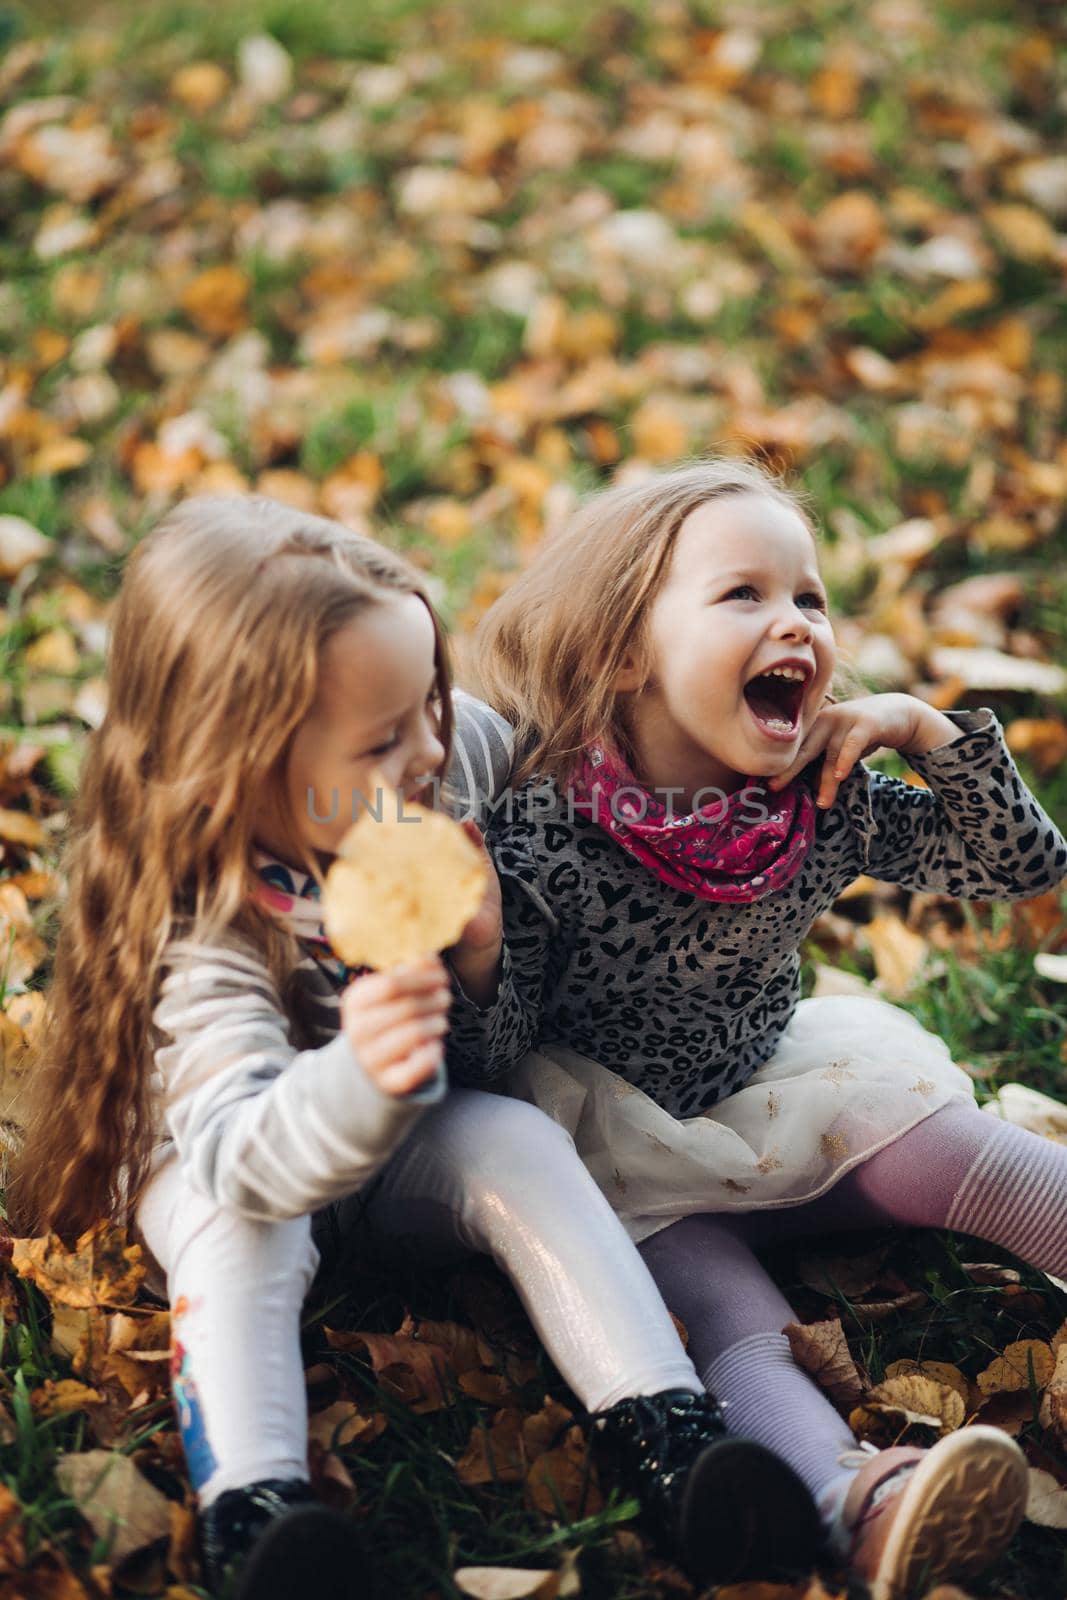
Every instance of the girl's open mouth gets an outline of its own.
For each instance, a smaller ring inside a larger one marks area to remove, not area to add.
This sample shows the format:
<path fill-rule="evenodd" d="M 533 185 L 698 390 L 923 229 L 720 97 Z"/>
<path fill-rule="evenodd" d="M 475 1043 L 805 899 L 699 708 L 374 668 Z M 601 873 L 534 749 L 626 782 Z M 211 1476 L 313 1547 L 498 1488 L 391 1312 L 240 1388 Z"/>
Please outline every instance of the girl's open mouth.
<path fill-rule="evenodd" d="M 759 729 L 767 738 L 789 741 L 799 732 L 800 716 L 807 680 L 806 676 L 793 678 L 780 676 L 773 673 L 764 673 L 750 680 L 744 687 L 744 696 Z"/>

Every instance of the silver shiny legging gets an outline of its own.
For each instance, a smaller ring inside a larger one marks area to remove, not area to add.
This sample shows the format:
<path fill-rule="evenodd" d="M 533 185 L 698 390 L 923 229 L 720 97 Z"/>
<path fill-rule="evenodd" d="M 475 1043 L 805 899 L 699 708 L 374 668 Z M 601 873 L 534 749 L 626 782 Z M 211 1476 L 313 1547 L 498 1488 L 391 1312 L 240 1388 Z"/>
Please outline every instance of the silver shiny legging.
<path fill-rule="evenodd" d="M 703 1390 L 649 1273 L 611 1208 L 577 1157 L 571 1138 L 539 1110 L 522 1102 L 474 1090 L 457 1089 L 426 1113 L 390 1160 L 366 1207 L 340 1207 L 341 1225 L 357 1216 L 382 1241 L 410 1239 L 435 1262 L 470 1251 L 487 1253 L 510 1277 L 550 1358 L 587 1409 L 596 1411 L 623 1397 L 674 1388 Z M 307 1410 L 299 1343 L 300 1310 L 319 1261 L 308 1215 L 263 1223 L 224 1209 L 191 1188 L 178 1160 L 172 1159 L 153 1178 L 139 1204 L 137 1222 L 166 1275 L 173 1322 L 172 1383 L 191 1478 L 203 1506 L 225 1491 L 265 1477 L 307 1477 Z"/>

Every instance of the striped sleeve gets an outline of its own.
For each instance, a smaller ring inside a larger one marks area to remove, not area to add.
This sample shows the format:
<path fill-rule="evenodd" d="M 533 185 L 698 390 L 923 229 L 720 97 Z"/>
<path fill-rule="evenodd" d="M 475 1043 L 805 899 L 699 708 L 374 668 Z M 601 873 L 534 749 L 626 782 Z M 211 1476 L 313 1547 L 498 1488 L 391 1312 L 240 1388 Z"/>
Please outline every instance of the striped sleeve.
<path fill-rule="evenodd" d="M 168 951 L 166 970 L 153 1016 L 156 1033 L 155 1067 L 161 1084 L 166 1125 L 193 1185 L 220 1205 L 258 1221 L 300 1216 L 367 1184 L 411 1128 L 427 1102 L 383 1094 L 365 1072 L 343 1032 L 319 1048 L 297 1051 L 290 1041 L 284 1008 L 271 976 L 254 951 L 239 942 L 202 945 L 176 940 Z"/>
<path fill-rule="evenodd" d="M 451 815 L 462 820 L 471 817 L 484 829 L 494 801 L 506 786 L 512 763 L 513 737 L 511 726 L 488 705 L 461 689 L 452 691 L 455 723 L 452 754 L 442 792 L 442 800 Z"/>

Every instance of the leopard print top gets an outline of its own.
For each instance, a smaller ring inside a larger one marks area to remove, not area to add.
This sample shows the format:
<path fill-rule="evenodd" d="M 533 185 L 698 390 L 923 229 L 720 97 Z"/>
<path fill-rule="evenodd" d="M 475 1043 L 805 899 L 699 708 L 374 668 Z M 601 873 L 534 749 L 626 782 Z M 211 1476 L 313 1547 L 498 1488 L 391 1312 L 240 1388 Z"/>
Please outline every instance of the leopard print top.
<path fill-rule="evenodd" d="M 710 902 L 661 882 L 598 826 L 570 808 L 552 786 L 534 781 L 497 809 L 486 836 L 501 878 L 505 928 L 504 973 L 494 1005 L 480 1010 L 455 986 L 448 1059 L 452 1079 L 477 1085 L 500 1077 L 535 1043 L 559 1042 L 614 1070 L 679 1118 L 695 1115 L 741 1087 L 773 1053 L 800 997 L 799 945 L 815 920 L 859 875 L 968 900 L 1006 900 L 1031 898 L 1058 885 L 1067 874 L 1067 841 L 1024 784 L 991 708 L 946 713 L 961 732 L 939 748 L 907 759 L 929 787 L 906 783 L 857 763 L 828 809 L 817 813 L 816 838 L 798 874 L 785 889 L 745 905 Z"/>

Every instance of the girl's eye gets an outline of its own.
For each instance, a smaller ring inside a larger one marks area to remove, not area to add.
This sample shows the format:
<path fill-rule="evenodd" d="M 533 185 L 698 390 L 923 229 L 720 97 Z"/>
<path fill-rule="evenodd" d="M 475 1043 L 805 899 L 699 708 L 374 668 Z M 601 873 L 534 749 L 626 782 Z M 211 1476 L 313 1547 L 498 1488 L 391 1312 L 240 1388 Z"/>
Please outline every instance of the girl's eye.
<path fill-rule="evenodd" d="M 811 592 L 800 597 L 803 602 L 809 602 L 811 607 L 817 609 L 822 610 L 826 610 L 826 603 L 821 596 L 813 592 Z"/>
<path fill-rule="evenodd" d="M 367 754 L 377 756 L 384 755 L 398 743 L 398 736 L 395 735 L 385 743 L 371 749 Z"/>
<path fill-rule="evenodd" d="M 753 586 L 749 584 L 745 584 L 736 587 L 734 590 L 730 591 L 726 598 L 731 598 L 735 595 L 747 591 L 754 595 L 756 592 Z"/>

